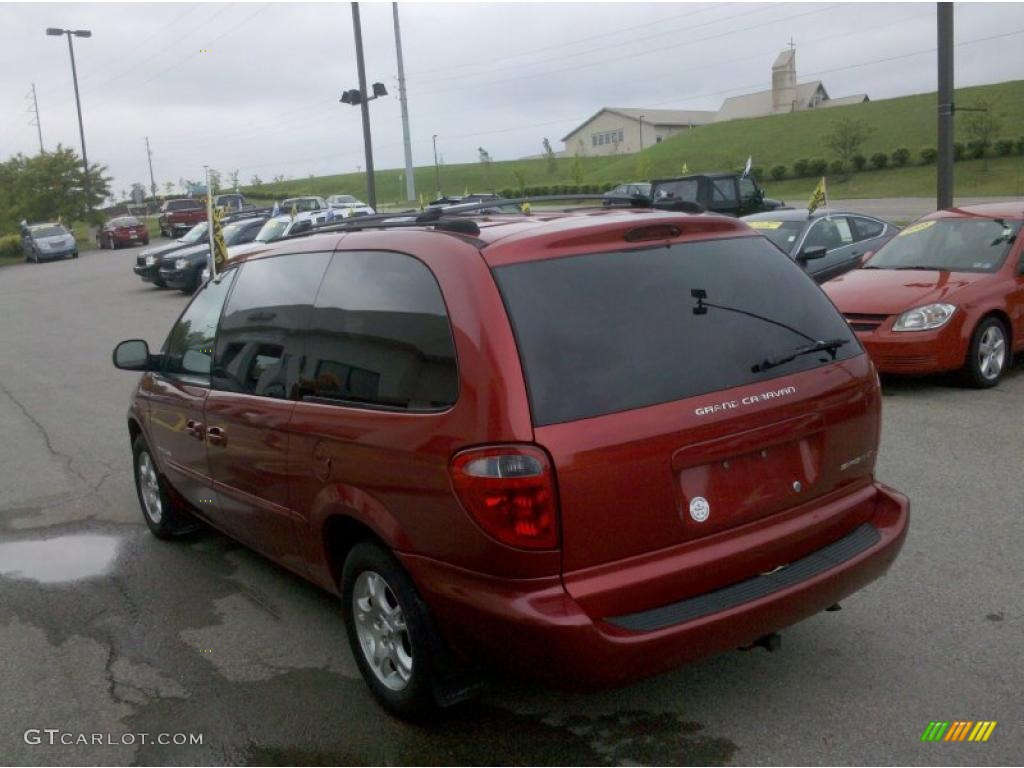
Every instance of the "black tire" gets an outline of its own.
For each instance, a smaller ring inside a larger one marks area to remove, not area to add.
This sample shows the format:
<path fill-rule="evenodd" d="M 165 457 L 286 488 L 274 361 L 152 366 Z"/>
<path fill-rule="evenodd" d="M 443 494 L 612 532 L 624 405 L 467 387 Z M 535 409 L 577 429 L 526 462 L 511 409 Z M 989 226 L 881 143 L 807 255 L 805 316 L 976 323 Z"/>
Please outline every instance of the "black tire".
<path fill-rule="evenodd" d="M 1012 363 L 1012 351 L 1010 334 L 1005 324 L 997 317 L 990 316 L 983 319 L 973 331 L 962 375 L 968 385 L 979 389 L 995 387 Z M 987 347 L 994 341 L 1001 341 L 1002 356 L 997 368 L 991 357 L 985 354 L 983 347 Z"/>
<path fill-rule="evenodd" d="M 372 541 L 364 541 L 355 545 L 345 560 L 342 576 L 342 602 L 346 629 L 352 653 L 364 679 L 374 696 L 386 710 L 403 719 L 417 721 L 429 719 L 437 714 L 439 706 L 434 694 L 433 679 L 434 664 L 441 641 L 426 606 L 419 596 L 411 580 L 394 556 L 382 546 Z M 369 662 L 360 640 L 357 625 L 354 594 L 360 574 L 377 574 L 385 583 L 386 591 L 397 603 L 405 620 L 405 631 L 397 642 L 407 651 L 412 660 L 411 673 L 403 688 L 395 690 L 384 683 Z"/>
<path fill-rule="evenodd" d="M 133 443 L 133 476 L 143 518 L 153 535 L 166 540 L 182 536 L 195 530 L 198 526 L 195 520 L 184 507 L 184 502 L 169 492 L 166 481 L 158 470 L 145 438 L 140 434 Z M 158 515 L 153 509 L 152 505 L 147 506 L 147 500 L 144 494 L 144 476 L 149 473 L 143 468 L 147 459 L 154 474 L 156 486 L 155 496 L 160 505 Z"/>

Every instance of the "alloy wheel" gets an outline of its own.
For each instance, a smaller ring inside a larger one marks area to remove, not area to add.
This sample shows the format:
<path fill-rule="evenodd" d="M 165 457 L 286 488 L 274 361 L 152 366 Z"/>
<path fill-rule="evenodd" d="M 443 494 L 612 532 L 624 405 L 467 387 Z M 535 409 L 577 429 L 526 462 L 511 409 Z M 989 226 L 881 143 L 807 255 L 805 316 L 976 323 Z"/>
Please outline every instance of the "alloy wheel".
<path fill-rule="evenodd" d="M 984 330 L 978 346 L 978 356 L 979 370 L 984 378 L 991 381 L 997 379 L 1001 374 L 1006 361 L 1006 340 L 1004 330 L 997 324 L 993 324 Z"/>
<path fill-rule="evenodd" d="M 153 463 L 148 451 L 143 450 L 139 455 L 137 468 L 138 480 L 145 513 L 153 524 L 159 525 L 163 517 L 163 512 L 159 480 Z"/>
<path fill-rule="evenodd" d="M 401 691 L 408 686 L 413 670 L 413 654 L 408 629 L 403 611 L 387 581 L 378 572 L 367 570 L 361 572 L 356 580 L 353 591 L 352 609 L 359 644 L 366 660 L 378 681 L 392 691 Z"/>

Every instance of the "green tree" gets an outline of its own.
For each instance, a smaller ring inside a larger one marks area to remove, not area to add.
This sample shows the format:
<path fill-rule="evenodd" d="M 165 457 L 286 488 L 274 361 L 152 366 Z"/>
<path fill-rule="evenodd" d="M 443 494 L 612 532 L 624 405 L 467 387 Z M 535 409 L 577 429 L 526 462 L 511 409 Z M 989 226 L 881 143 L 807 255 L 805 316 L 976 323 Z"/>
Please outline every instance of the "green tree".
<path fill-rule="evenodd" d="M 861 147 L 871 135 L 872 129 L 865 121 L 847 117 L 836 121 L 824 139 L 825 145 L 842 161 L 844 168 L 853 167 L 853 157 L 858 154 Z"/>
<path fill-rule="evenodd" d="M 169 181 L 164 183 L 164 189 L 165 197 L 169 197 L 173 194 L 174 188 L 174 184 Z"/>
<path fill-rule="evenodd" d="M 72 149 L 58 145 L 56 149 L 30 158 L 19 154 L 0 164 L 0 232 L 13 231 L 21 220 L 38 221 L 59 219 L 69 224 L 88 219 L 90 210 L 99 207 L 110 194 L 110 178 L 104 175 L 107 167 L 91 163 L 87 175 L 80 158 Z M 88 178 L 89 195 L 85 193 Z"/>
<path fill-rule="evenodd" d="M 522 170 L 517 169 L 512 171 L 512 175 L 515 183 L 517 193 L 521 196 L 525 196 L 525 175 Z"/>
<path fill-rule="evenodd" d="M 232 171 L 228 175 L 229 187 L 236 191 L 238 190 L 239 186 L 239 172 L 237 169 Z"/>
<path fill-rule="evenodd" d="M 584 179 L 585 171 L 581 156 L 578 152 L 574 157 L 570 172 L 574 183 L 578 186 L 582 184 Z"/>
<path fill-rule="evenodd" d="M 219 171 L 211 168 L 209 171 L 209 184 L 210 188 L 209 190 L 210 194 L 216 195 L 221 189 L 221 175 Z"/>
<path fill-rule="evenodd" d="M 261 178 L 257 175 L 253 175 L 250 181 L 251 186 L 258 187 L 262 186 L 263 182 Z"/>
<path fill-rule="evenodd" d="M 492 159 L 488 151 L 482 147 L 478 147 L 479 159 L 484 168 L 484 178 L 488 190 L 492 189 L 491 178 L 490 174 Z"/>
<path fill-rule="evenodd" d="M 1001 115 L 995 112 L 995 102 L 988 99 L 979 99 L 970 109 L 963 121 L 964 130 L 969 142 L 973 142 L 979 157 L 985 158 L 983 167 L 985 171 L 989 169 L 988 165 L 987 152 L 995 137 L 1002 130 L 1002 122 Z"/>
<path fill-rule="evenodd" d="M 558 165 L 555 153 L 548 138 L 544 137 L 543 142 L 544 154 L 546 161 L 546 169 L 548 175 L 554 175 L 558 169 Z"/>

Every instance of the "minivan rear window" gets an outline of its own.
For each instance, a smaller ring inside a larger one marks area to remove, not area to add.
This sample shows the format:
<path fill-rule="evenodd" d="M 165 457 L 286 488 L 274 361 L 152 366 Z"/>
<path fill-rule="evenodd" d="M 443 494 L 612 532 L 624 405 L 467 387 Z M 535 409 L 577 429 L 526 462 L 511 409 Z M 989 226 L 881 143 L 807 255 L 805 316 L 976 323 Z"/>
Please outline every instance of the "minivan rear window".
<path fill-rule="evenodd" d="M 863 352 L 842 316 L 798 265 L 759 236 L 710 240 L 648 249 L 584 255 L 518 263 L 493 269 L 515 331 L 527 383 L 534 423 L 539 426 L 634 409 L 770 379 L 813 368 L 830 359 L 827 352 L 797 356 L 793 360 L 756 373 L 751 368 L 767 358 L 782 355 L 810 342 L 806 338 L 775 323 L 787 325 L 816 340 L 843 339 L 847 342 L 836 350 L 837 361 L 853 357 Z M 690 290 L 705 290 L 705 302 L 734 308 L 743 312 L 711 308 L 699 315 Z M 753 318 L 745 311 L 776 322 Z"/>

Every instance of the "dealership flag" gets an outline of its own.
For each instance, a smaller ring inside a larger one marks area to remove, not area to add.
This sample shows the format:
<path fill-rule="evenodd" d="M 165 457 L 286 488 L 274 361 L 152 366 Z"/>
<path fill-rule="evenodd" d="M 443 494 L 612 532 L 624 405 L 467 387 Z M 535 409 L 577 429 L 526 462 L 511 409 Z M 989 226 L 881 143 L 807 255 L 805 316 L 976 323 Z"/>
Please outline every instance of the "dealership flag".
<path fill-rule="evenodd" d="M 276 217 L 280 214 L 280 210 L 279 205 L 277 201 L 275 201 L 271 214 L 271 217 Z"/>
<path fill-rule="evenodd" d="M 812 213 L 824 204 L 827 209 L 828 202 L 825 177 L 822 177 L 811 196 L 808 205 L 808 214 Z"/>
<path fill-rule="evenodd" d="M 227 258 L 227 248 L 223 232 L 222 219 L 222 212 L 219 208 L 213 210 L 211 233 L 210 241 L 211 245 L 212 260 L 214 267 L 210 273 L 216 275 L 225 265 Z"/>
<path fill-rule="evenodd" d="M 681 175 L 685 176 L 690 174 L 687 163 L 684 162 L 681 169 Z"/>
<path fill-rule="evenodd" d="M 742 176 L 744 178 L 749 175 L 752 167 L 752 156 L 748 156 L 744 170 Z"/>
<path fill-rule="evenodd" d="M 297 209 L 297 204 L 293 203 L 290 213 L 290 217 L 293 221 L 296 217 L 298 212 Z"/>

